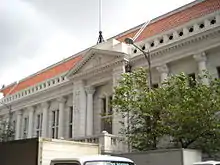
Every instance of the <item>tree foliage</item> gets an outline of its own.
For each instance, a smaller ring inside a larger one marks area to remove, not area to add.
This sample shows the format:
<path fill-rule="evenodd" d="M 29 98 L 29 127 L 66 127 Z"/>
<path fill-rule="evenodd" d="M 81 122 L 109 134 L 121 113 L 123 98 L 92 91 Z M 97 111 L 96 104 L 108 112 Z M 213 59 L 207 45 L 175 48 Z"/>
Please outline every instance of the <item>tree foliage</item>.
<path fill-rule="evenodd" d="M 132 72 L 123 74 L 118 86 L 115 88 L 114 95 L 112 102 L 114 108 L 123 115 L 124 120 L 122 122 L 123 127 L 121 133 L 126 136 L 128 141 L 134 149 L 141 150 L 157 149 L 160 141 L 166 136 L 171 137 L 170 143 L 173 147 L 188 148 L 193 148 L 200 149 L 207 153 L 219 151 L 220 149 L 220 141 L 219 118 L 215 115 L 220 109 L 220 83 L 219 79 L 213 79 L 209 74 L 205 73 L 203 75 L 199 75 L 195 81 L 191 79 L 186 75 L 182 73 L 177 75 L 171 76 L 158 88 L 149 91 L 147 79 L 147 69 L 139 68 Z M 209 79 L 210 85 L 205 85 L 202 81 L 204 78 Z"/>
<path fill-rule="evenodd" d="M 2 121 L 0 127 L 0 142 L 4 142 L 9 141 L 14 139 L 15 131 L 13 130 L 15 130 L 13 126 L 7 121 Z"/>

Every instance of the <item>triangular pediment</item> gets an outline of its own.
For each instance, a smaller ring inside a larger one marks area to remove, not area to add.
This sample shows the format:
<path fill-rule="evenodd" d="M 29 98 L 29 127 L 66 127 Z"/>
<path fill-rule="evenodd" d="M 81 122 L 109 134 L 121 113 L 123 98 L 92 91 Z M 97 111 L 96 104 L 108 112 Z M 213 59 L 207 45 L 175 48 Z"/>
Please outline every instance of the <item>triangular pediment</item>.
<path fill-rule="evenodd" d="M 124 58 L 127 57 L 127 54 L 120 52 L 107 50 L 92 48 L 83 56 L 83 59 L 67 73 L 67 77 L 70 77 L 78 73 L 80 73 L 86 71 L 91 70 L 98 67 L 101 67 L 108 64 L 109 63 L 113 62 L 120 58 Z"/>

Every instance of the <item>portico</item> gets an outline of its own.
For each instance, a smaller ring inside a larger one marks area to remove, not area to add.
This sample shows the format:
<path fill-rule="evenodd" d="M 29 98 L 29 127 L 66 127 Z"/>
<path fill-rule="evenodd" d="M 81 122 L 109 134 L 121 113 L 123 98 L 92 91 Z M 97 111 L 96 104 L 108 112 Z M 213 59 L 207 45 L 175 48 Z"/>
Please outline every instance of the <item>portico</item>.
<path fill-rule="evenodd" d="M 88 136 L 92 136 L 98 134 L 102 131 L 101 124 L 102 121 L 98 118 L 101 118 L 101 113 L 103 113 L 103 108 L 108 109 L 109 103 L 108 97 L 103 105 L 101 97 L 107 93 L 108 96 L 112 95 L 112 89 L 115 79 L 115 68 L 124 66 L 123 64 L 127 62 L 126 54 L 120 52 L 110 51 L 106 51 L 99 49 L 93 48 L 87 52 L 84 59 L 73 68 L 67 75 L 68 79 L 73 82 L 73 86 L 74 92 L 73 91 L 74 119 L 74 127 L 80 128 L 79 131 L 74 133 L 74 137 L 76 138 Z M 111 86 L 109 91 L 109 88 L 104 89 L 107 84 Z M 94 128 L 99 125 L 100 128 Z M 110 127 L 114 128 L 114 126 L 110 126 Z M 97 122 L 100 124 L 95 123 L 93 122 Z"/>

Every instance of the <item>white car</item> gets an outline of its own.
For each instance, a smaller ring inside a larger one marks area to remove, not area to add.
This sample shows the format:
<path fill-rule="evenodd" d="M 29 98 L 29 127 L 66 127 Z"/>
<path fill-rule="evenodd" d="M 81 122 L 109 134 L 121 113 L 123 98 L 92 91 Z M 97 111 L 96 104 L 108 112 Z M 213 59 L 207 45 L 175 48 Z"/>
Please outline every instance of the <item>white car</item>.
<path fill-rule="evenodd" d="M 99 155 L 97 156 L 85 156 L 73 158 L 69 159 L 71 158 L 64 159 L 66 158 L 53 159 L 50 164 L 51 165 L 135 165 L 135 163 L 131 160 L 127 158 L 121 157 L 112 156 L 104 155 Z"/>
<path fill-rule="evenodd" d="M 194 165 L 220 165 L 220 161 L 205 161 L 201 162 L 196 162 L 192 164 Z"/>

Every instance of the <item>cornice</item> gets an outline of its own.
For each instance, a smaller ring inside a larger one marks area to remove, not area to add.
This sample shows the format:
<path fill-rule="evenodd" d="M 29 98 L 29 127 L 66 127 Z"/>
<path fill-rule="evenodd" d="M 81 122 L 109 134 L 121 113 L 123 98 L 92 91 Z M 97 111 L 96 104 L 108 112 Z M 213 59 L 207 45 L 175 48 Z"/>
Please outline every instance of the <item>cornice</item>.
<path fill-rule="evenodd" d="M 26 108 L 30 106 L 34 106 L 38 104 L 39 104 L 56 99 L 59 97 L 68 95 L 72 94 L 73 88 L 72 82 L 64 83 L 54 87 L 52 91 L 51 89 L 44 90 L 35 94 L 28 96 L 24 98 L 22 98 L 18 100 L 14 101 L 11 103 L 10 104 L 12 107 L 12 112 L 17 111 L 17 110 Z M 0 107 L 0 114 L 5 113 L 6 108 L 4 107 Z M 62 88 L 62 90 L 59 89 Z M 5 111 L 2 111 L 3 110 Z"/>
<path fill-rule="evenodd" d="M 164 54 L 167 54 L 183 48 L 191 45 L 195 43 L 201 42 L 210 38 L 215 38 L 219 37 L 220 33 L 220 27 L 216 27 L 213 29 L 207 30 L 206 32 L 198 34 L 195 35 L 173 43 L 167 44 L 151 51 L 150 53 L 152 58 L 152 62 L 154 59 L 158 59 L 164 56 Z M 138 55 L 132 58 L 131 58 L 130 62 L 132 63 L 136 63 L 136 61 L 142 60 L 144 59 L 144 55 L 142 54 L 138 54 Z"/>
<path fill-rule="evenodd" d="M 113 69 L 114 67 L 119 65 L 128 61 L 128 59 L 123 57 L 122 57 L 120 58 L 119 58 L 115 61 L 103 64 L 101 66 L 92 68 L 88 70 L 84 71 L 81 73 L 79 73 L 73 76 L 72 79 L 84 78 L 88 78 L 87 79 L 94 76 L 107 72 Z"/>
<path fill-rule="evenodd" d="M 174 43 L 185 39 L 198 34 L 203 33 L 211 29 L 218 27 L 220 24 L 220 11 L 215 11 L 215 12 L 205 15 L 205 16 L 194 19 L 184 24 L 158 34 L 135 43 L 137 45 L 140 47 L 145 46 L 145 48 L 151 51 L 152 53 L 152 51 L 161 47 L 163 47 L 172 43 Z M 217 22 L 214 24 L 210 24 L 210 21 L 214 19 Z M 193 32 L 189 32 L 189 28 L 193 28 L 194 29 Z M 131 56 L 139 55 L 138 54 L 138 53 L 132 53 Z M 205 26 L 202 28 L 198 27 L 202 24 Z M 169 36 L 173 36 L 173 37 L 170 41 Z M 179 36 L 179 34 L 181 31 L 183 35 Z M 154 45 L 152 48 L 151 43 L 154 43 Z M 162 44 L 161 42 L 160 44 L 160 40 L 163 40 Z M 132 48 L 133 50 L 136 48 Z"/>

